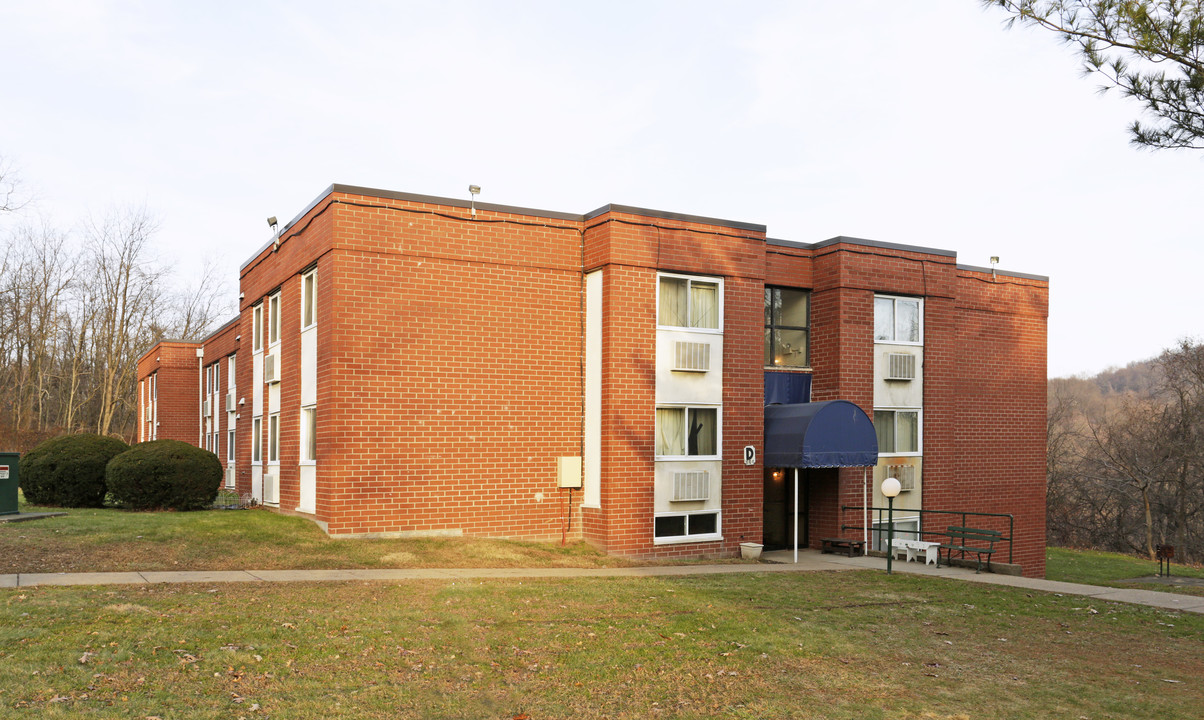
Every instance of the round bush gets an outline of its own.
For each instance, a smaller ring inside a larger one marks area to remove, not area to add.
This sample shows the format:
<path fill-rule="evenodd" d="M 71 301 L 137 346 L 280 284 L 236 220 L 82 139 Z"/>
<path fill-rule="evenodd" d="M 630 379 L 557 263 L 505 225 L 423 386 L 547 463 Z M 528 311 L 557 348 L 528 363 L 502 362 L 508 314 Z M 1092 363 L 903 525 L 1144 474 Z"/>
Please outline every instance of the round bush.
<path fill-rule="evenodd" d="M 213 453 L 178 440 L 157 440 L 138 444 L 110 460 L 106 474 L 108 488 L 114 499 L 129 508 L 141 510 L 158 509 L 189 510 L 205 509 L 213 505 L 221 483 L 223 472 L 221 463 Z"/>
<path fill-rule="evenodd" d="M 23 455 L 20 461 L 19 484 L 28 502 L 37 505 L 64 507 L 102 507 L 106 494 L 106 466 L 112 458 L 128 450 L 130 446 L 120 439 L 92 434 L 62 435 L 45 441 Z"/>

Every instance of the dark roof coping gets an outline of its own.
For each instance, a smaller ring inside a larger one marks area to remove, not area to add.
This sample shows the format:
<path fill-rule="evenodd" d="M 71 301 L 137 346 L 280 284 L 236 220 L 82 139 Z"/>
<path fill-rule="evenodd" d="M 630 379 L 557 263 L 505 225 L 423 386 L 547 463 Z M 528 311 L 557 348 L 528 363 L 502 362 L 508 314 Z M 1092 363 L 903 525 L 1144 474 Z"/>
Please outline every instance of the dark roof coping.
<path fill-rule="evenodd" d="M 1013 271 L 995 270 L 994 271 L 990 268 L 958 264 L 956 269 L 962 270 L 1007 276 L 1025 279 L 1048 282 L 1050 277 L 1040 275 L 1017 272 Z"/>
<path fill-rule="evenodd" d="M 239 314 L 224 323 L 208 335 L 203 338 L 200 342 L 202 344 L 206 343 L 213 338 L 225 330 L 240 319 L 241 315 Z"/>
<path fill-rule="evenodd" d="M 766 233 L 766 225 L 685 214 L 675 213 L 625 205 L 613 204 L 608 204 L 585 214 L 584 219 L 589 220 L 610 212 L 617 212 L 648 217 L 706 224 L 760 233 Z"/>

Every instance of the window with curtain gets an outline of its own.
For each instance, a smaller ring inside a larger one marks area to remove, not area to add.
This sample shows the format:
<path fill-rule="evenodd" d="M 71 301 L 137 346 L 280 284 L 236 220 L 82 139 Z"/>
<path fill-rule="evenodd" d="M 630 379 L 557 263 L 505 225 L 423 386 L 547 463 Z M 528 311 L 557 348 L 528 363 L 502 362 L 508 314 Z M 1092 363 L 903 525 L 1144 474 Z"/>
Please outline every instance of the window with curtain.
<path fill-rule="evenodd" d="M 701 329 L 718 329 L 720 325 L 720 287 L 717 281 L 678 277 L 662 276 L 659 282 L 658 324 L 662 326 Z"/>
<path fill-rule="evenodd" d="M 919 453 L 920 424 L 918 410 L 874 410 L 874 423 L 878 444 L 879 454 Z"/>
<path fill-rule="evenodd" d="M 679 408 L 658 408 L 656 412 L 656 455 L 669 457 L 678 456 L 718 456 L 718 408 Z"/>

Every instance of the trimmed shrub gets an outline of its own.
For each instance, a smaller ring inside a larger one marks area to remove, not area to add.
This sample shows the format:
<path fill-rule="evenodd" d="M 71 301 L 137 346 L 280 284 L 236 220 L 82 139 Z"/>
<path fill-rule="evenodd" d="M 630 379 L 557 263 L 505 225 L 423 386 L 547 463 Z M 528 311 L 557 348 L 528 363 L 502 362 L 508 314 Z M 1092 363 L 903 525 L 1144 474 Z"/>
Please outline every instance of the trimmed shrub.
<path fill-rule="evenodd" d="M 128 450 L 130 446 L 120 439 L 92 434 L 62 435 L 45 441 L 23 455 L 20 461 L 20 486 L 28 502 L 35 505 L 66 507 L 102 507 L 106 496 L 106 466 L 112 458 Z"/>
<path fill-rule="evenodd" d="M 109 463 L 106 474 L 108 488 L 114 500 L 131 509 L 145 510 L 156 509 L 195 510 L 209 508 L 216 498 L 223 475 L 222 465 L 213 453 L 178 440 L 157 440 L 138 444 L 116 457 Z"/>

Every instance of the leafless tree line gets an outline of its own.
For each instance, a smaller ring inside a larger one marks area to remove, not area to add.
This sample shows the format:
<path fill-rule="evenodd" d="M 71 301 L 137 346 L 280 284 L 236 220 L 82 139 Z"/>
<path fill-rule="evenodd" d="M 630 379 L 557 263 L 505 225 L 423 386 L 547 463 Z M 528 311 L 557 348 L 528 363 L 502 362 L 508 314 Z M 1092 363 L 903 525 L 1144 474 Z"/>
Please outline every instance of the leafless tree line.
<path fill-rule="evenodd" d="M 69 233 L 14 213 L 20 204 L 12 178 L 0 164 L 0 234 L 0 422 L 0 447 L 23 451 L 45 437 L 68 431 L 86 431 L 130 437 L 136 425 L 136 360 L 160 339 L 197 339 L 209 331 L 217 319 L 217 300 L 223 296 L 212 265 L 205 268 L 192 290 L 178 293 L 169 287 L 170 272 L 154 259 L 152 244 L 158 228 L 156 220 L 145 210 L 112 210 L 101 219 L 84 222 L 78 231 Z"/>
<path fill-rule="evenodd" d="M 1047 495 L 1048 540 L 1052 545 L 1085 547 L 1153 556 L 1155 544 L 1174 544 L 1178 558 L 1196 561 L 1204 559 L 1204 417 L 1204 345 L 1186 339 L 1151 362 L 1131 364 L 1127 369 L 1091 379 L 1072 378 L 1050 380 L 1047 449 L 1048 490 Z M 1119 378 L 1124 381 L 1120 390 L 1111 382 Z"/>

